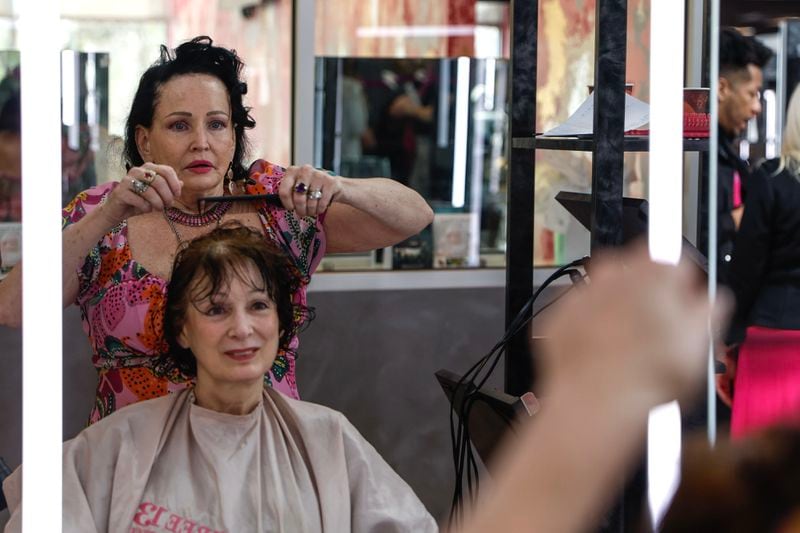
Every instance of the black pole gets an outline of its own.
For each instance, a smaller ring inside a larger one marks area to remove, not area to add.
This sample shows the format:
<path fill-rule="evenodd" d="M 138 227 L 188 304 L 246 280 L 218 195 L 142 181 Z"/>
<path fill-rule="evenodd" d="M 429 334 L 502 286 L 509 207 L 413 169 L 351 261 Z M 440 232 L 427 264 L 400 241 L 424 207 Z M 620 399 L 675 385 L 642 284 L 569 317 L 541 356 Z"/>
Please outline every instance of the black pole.
<path fill-rule="evenodd" d="M 510 87 L 509 170 L 507 196 L 506 308 L 506 327 L 512 321 L 533 294 L 533 218 L 535 151 L 529 148 L 515 148 L 513 140 L 517 138 L 531 138 L 535 135 L 536 117 L 536 82 L 538 0 L 511 0 L 511 7 L 511 50 Z M 506 352 L 505 369 L 505 391 L 513 395 L 520 395 L 532 389 L 534 371 L 529 346 L 528 330 L 524 330 L 511 339 Z"/>

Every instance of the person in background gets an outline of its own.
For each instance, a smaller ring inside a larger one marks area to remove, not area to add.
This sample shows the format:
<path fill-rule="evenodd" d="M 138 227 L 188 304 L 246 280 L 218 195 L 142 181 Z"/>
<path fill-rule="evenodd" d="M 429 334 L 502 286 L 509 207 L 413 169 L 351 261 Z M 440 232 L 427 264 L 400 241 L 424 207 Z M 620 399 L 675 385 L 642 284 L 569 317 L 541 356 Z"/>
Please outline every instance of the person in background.
<path fill-rule="evenodd" d="M 21 222 L 21 150 L 20 115 L 20 96 L 18 91 L 12 91 L 0 105 L 0 222 Z"/>
<path fill-rule="evenodd" d="M 719 54 L 718 106 L 719 123 L 718 164 L 718 280 L 723 284 L 727 282 L 728 266 L 732 258 L 735 234 L 741 220 L 743 204 L 750 173 L 748 162 L 741 159 L 737 142 L 746 130 L 748 122 L 761 113 L 760 93 L 763 81 L 763 69 L 773 55 L 770 50 L 754 38 L 745 36 L 733 28 L 724 28 L 720 31 Z"/>
<path fill-rule="evenodd" d="M 276 244 L 292 259 L 304 282 L 297 286 L 294 297 L 300 305 L 306 302 L 306 286 L 324 253 L 364 251 L 389 246 L 419 232 L 432 221 L 433 212 L 420 195 L 393 180 L 381 178 L 350 179 L 306 166 L 284 168 L 261 159 L 246 165 L 248 150 L 246 131 L 255 125 L 243 100 L 248 88 L 241 78 L 244 65 L 235 52 L 215 45 L 209 37 L 197 37 L 171 51 L 162 46 L 160 58 L 142 75 L 126 125 L 124 159 L 128 172 L 120 181 L 103 184 L 78 194 L 63 211 L 63 305 L 78 304 L 98 372 L 96 400 L 89 419 L 92 423 L 128 404 L 185 389 L 192 381 L 177 368 L 162 362 L 168 348 L 163 333 L 164 306 L 173 258 L 186 243 L 231 220 L 261 229 L 263 238 Z M 265 379 L 278 390 L 296 399 L 295 360 L 299 341 L 296 336 L 281 349 Z M 17 267 L 0 285 L 0 324 L 21 325 L 21 268 Z M 208 196 L 251 197 L 267 193 L 279 197 L 277 206 L 260 197 L 245 201 L 200 202 Z"/>
<path fill-rule="evenodd" d="M 431 149 L 429 139 L 435 128 L 435 104 L 438 93 L 438 87 L 433 73 L 426 66 L 425 60 L 395 60 L 393 68 L 380 71 L 380 85 L 370 92 L 373 108 L 369 118 L 370 133 L 364 148 L 366 153 L 389 158 L 393 178 L 423 193 L 429 193 Z"/>
<path fill-rule="evenodd" d="M 772 57 L 772 52 L 753 37 L 747 37 L 734 28 L 721 28 L 719 39 L 718 120 L 717 253 L 717 279 L 720 284 L 727 285 L 729 268 L 733 257 L 735 236 L 742 216 L 746 190 L 749 184 L 751 170 L 748 162 L 740 158 L 739 140 L 746 131 L 748 122 L 761 112 L 760 93 L 763 80 L 763 69 Z M 719 393 L 717 403 L 722 420 L 727 420 L 730 416 L 727 386 L 735 372 L 736 358 L 735 350 L 728 351 L 723 345 L 717 348 L 717 358 L 725 364 L 725 371 L 717 379 Z M 707 251 L 708 247 L 705 237 L 701 236 L 698 244 L 701 251 Z"/>
<path fill-rule="evenodd" d="M 20 224 L 22 215 L 21 202 L 21 145 L 20 96 L 18 88 L 18 68 L 0 82 L 0 281 L 2 281 L 19 261 L 21 254 L 21 228 Z"/>
<path fill-rule="evenodd" d="M 732 404 L 731 435 L 736 438 L 775 423 L 800 422 L 800 88 L 795 88 L 787 112 L 780 158 L 766 161 L 759 167 L 750 180 L 742 222 L 736 238 L 728 282 L 736 297 L 736 309 L 727 341 L 728 346 L 738 347 L 738 356 L 726 359 L 727 373 L 720 377 L 720 391 L 724 400 Z"/>
<path fill-rule="evenodd" d="M 194 387 L 128 407 L 87 428 L 63 446 L 63 532 L 113 531 L 348 532 L 393 532 L 424 533 L 437 531 L 436 523 L 410 488 L 342 414 L 322 406 L 289 398 L 264 385 L 263 377 L 279 352 L 287 350 L 299 327 L 307 322 L 308 309 L 294 298 L 295 290 L 304 283 L 303 274 L 277 244 L 263 238 L 261 230 L 227 224 L 192 241 L 177 254 L 167 293 L 164 335 L 172 348 L 166 358 L 196 380 Z M 21 472 L 19 468 L 4 485 L 12 513 L 6 532 L 21 530 Z"/>
<path fill-rule="evenodd" d="M 680 485 L 658 531 L 664 533 L 705 532 L 752 533 L 772 532 L 777 533 L 800 533 L 800 491 L 797 487 L 797 481 L 800 477 L 800 428 L 775 427 L 738 441 L 723 441 L 710 448 L 706 436 L 699 436 L 684 447 Z"/>

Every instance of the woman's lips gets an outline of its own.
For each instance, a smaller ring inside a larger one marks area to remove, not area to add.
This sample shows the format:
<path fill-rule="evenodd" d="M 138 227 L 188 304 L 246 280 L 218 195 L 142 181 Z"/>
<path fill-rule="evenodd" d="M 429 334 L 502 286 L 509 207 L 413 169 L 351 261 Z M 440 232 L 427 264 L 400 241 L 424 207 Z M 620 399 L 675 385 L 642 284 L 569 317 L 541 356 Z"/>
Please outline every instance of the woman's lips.
<path fill-rule="evenodd" d="M 229 350 L 224 352 L 226 356 L 240 362 L 249 360 L 255 357 L 258 351 L 257 348 L 247 348 L 245 349 Z"/>
<path fill-rule="evenodd" d="M 211 171 L 215 168 L 210 161 L 201 160 L 197 160 L 189 164 L 186 168 L 188 171 L 199 174 L 204 174 Z"/>
<path fill-rule="evenodd" d="M 209 172 L 214 169 L 211 167 L 205 167 L 200 166 L 196 167 L 189 167 L 187 170 L 194 173 L 200 174 L 204 174 Z"/>

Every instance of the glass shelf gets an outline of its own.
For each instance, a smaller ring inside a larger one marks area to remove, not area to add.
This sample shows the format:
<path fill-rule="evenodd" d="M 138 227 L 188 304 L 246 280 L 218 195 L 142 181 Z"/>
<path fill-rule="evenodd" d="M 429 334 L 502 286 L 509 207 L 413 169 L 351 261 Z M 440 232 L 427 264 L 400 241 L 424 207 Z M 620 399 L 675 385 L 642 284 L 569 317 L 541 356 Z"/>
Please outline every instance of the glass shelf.
<path fill-rule="evenodd" d="M 593 138 L 565 137 L 545 137 L 540 135 L 535 137 L 514 137 L 512 148 L 525 149 L 565 150 L 580 151 L 593 151 Z M 624 151 L 629 152 L 645 152 L 649 150 L 649 136 L 625 136 L 624 141 Z M 702 138 L 700 139 L 684 139 L 684 151 L 693 152 L 708 151 L 708 139 Z"/>

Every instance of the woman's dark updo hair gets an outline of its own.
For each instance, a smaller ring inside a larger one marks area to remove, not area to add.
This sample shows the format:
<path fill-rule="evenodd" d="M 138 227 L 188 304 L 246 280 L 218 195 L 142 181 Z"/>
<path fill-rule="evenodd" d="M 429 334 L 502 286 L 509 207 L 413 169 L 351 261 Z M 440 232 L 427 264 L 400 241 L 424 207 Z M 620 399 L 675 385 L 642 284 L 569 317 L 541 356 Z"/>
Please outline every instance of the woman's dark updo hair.
<path fill-rule="evenodd" d="M 142 126 L 147 128 L 151 127 L 161 87 L 174 77 L 187 74 L 206 74 L 217 78 L 225 85 L 230 99 L 233 126 L 235 134 L 235 149 L 232 163 L 233 179 L 240 180 L 247 177 L 247 170 L 244 163 L 249 147 L 244 130 L 255 127 L 255 120 L 249 115 L 250 108 L 244 106 L 242 97 L 247 91 L 247 85 L 241 78 L 243 63 L 235 51 L 213 45 L 212 38 L 205 36 L 199 36 L 178 46 L 173 53 L 163 44 L 160 48 L 160 58 L 144 72 L 140 80 L 126 124 L 123 156 L 126 167 L 140 166 L 144 163 L 136 144 L 136 126 Z"/>
<path fill-rule="evenodd" d="M 167 290 L 164 323 L 164 334 L 170 350 L 168 356 L 186 376 L 195 377 L 197 372 L 196 359 L 191 350 L 180 346 L 178 339 L 183 329 L 188 308 L 224 290 L 233 275 L 258 290 L 264 290 L 276 305 L 281 333 L 278 350 L 288 350 L 290 342 L 301 327 L 313 318 L 311 311 L 306 307 L 294 301 L 294 293 L 306 280 L 288 256 L 260 232 L 235 222 L 231 222 L 189 242 L 176 256 Z M 247 270 L 251 264 L 261 275 L 261 279 L 254 279 Z"/>

